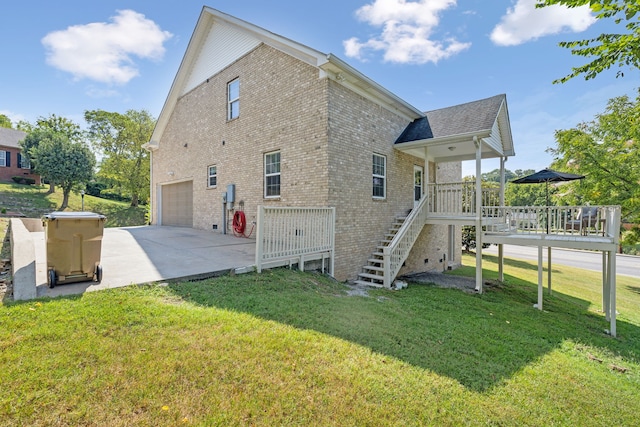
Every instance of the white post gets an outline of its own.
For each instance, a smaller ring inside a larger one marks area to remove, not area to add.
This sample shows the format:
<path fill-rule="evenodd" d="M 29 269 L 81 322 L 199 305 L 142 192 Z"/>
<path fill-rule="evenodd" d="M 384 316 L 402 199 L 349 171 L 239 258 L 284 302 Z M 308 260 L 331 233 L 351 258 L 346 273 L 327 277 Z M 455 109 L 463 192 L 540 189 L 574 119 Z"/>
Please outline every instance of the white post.
<path fill-rule="evenodd" d="M 475 223 L 476 233 L 475 232 L 476 240 L 476 283 L 475 290 L 481 294 L 483 290 L 482 277 L 482 198 L 481 175 L 481 143 L 475 135 L 473 139 L 476 149 L 476 190 L 475 199 L 476 219 Z"/>
<path fill-rule="evenodd" d="M 609 305 L 610 309 L 610 332 L 611 336 L 616 337 L 616 270 L 616 251 L 609 251 L 609 260 L 608 264 L 609 270 L 608 276 L 610 289 Z"/>
<path fill-rule="evenodd" d="M 543 250 L 542 246 L 538 246 L 538 300 L 537 307 L 539 310 L 543 310 L 543 282 L 542 284 L 543 278 L 543 262 L 542 258 L 543 254 Z"/>
<path fill-rule="evenodd" d="M 424 172 L 423 183 L 425 188 L 423 197 L 432 197 L 429 193 L 430 176 L 429 165 L 428 151 L 428 147 L 424 146 Z M 429 206 L 428 204 L 431 199 L 427 199 L 427 214 L 429 211 Z"/>
<path fill-rule="evenodd" d="M 548 249 L 547 262 L 548 260 L 548 292 L 550 296 L 552 293 L 552 263 L 551 259 L 552 247 L 550 246 L 546 249 Z"/>
<path fill-rule="evenodd" d="M 508 159 L 505 157 L 500 157 L 500 186 L 499 201 L 500 207 L 505 207 L 505 163 Z M 504 259 L 503 244 L 498 244 L 498 260 L 499 276 L 498 278 L 500 282 L 504 282 Z"/>
<path fill-rule="evenodd" d="M 262 269 L 261 260 L 262 262 L 263 250 L 264 224 L 264 206 L 258 206 L 257 218 L 256 243 L 256 269 L 259 274 Z"/>
<path fill-rule="evenodd" d="M 602 255 L 602 271 L 603 275 L 602 296 L 602 301 L 603 311 L 605 315 L 605 318 L 608 322 L 610 319 L 610 309 L 609 305 L 610 297 L 609 291 L 610 292 L 609 274 L 608 265 L 608 252 L 603 250 Z"/>

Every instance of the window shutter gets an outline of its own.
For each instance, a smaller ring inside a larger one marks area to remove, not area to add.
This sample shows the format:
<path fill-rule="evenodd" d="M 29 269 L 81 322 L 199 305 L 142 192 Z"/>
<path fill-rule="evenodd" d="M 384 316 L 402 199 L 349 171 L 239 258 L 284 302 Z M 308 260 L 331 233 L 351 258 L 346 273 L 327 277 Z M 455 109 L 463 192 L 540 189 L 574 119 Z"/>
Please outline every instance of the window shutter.
<path fill-rule="evenodd" d="M 15 165 L 19 168 L 23 167 L 22 166 L 22 158 L 21 153 L 17 153 L 17 165 Z"/>
<path fill-rule="evenodd" d="M 10 151 L 6 151 L 6 161 L 5 165 L 8 167 L 10 167 L 11 166 L 10 161 L 11 157 L 10 155 Z"/>

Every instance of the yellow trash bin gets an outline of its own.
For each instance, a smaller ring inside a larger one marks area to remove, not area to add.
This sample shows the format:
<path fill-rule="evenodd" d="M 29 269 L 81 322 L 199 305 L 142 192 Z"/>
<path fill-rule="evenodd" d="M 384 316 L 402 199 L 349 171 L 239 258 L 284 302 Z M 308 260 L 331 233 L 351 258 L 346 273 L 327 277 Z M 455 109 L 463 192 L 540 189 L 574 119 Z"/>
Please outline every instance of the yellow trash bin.
<path fill-rule="evenodd" d="M 106 216 L 90 212 L 53 212 L 42 217 L 45 234 L 47 269 L 47 280 L 49 288 L 53 288 L 56 284 L 94 280 L 100 282 L 102 278 L 102 268 L 100 264 L 102 238 Z"/>

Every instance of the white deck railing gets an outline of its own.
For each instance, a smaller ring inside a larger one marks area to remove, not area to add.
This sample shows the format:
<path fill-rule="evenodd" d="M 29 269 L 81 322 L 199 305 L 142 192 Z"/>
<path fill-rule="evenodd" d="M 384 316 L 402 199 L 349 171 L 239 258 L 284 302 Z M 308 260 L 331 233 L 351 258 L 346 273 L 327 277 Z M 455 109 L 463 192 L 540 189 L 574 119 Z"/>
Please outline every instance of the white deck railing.
<path fill-rule="evenodd" d="M 495 218 L 492 226 L 495 231 L 522 234 L 548 234 L 566 236 L 597 236 L 613 238 L 617 241 L 620 231 L 620 206 L 572 206 L 498 207 L 485 206 L 483 210 L 483 218 Z"/>
<path fill-rule="evenodd" d="M 277 264 L 282 265 L 288 262 L 297 261 L 301 270 L 303 269 L 305 260 L 318 259 L 323 259 L 323 270 L 325 257 L 330 260 L 329 272 L 333 275 L 333 268 L 335 248 L 335 208 L 273 207 L 259 206 L 257 219 L 256 264 L 257 271 L 260 272 L 265 264 L 272 266 Z"/>
<path fill-rule="evenodd" d="M 384 287 L 390 288 L 392 282 L 408 256 L 413 246 L 426 222 L 428 211 L 426 207 L 428 198 L 423 197 L 417 207 L 413 209 L 388 246 L 383 248 Z"/>
<path fill-rule="evenodd" d="M 475 182 L 467 181 L 468 182 L 446 183 L 428 184 L 427 194 L 429 201 L 428 207 L 429 213 L 440 214 L 446 214 L 454 216 L 472 216 L 476 214 L 476 186 Z M 488 188 L 486 187 L 482 189 L 482 206 L 495 206 L 500 204 L 500 192 L 499 188 Z"/>

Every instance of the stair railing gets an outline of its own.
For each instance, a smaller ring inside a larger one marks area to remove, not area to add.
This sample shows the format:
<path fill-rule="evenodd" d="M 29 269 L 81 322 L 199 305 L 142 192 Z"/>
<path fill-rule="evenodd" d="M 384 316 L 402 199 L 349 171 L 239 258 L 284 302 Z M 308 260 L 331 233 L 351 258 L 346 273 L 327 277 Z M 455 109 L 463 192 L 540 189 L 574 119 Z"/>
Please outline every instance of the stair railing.
<path fill-rule="evenodd" d="M 427 205 L 428 197 L 423 196 L 416 208 L 413 209 L 388 246 L 383 248 L 383 263 L 384 273 L 383 286 L 390 289 L 392 283 L 410 252 L 413 246 L 426 222 L 428 212 Z"/>

